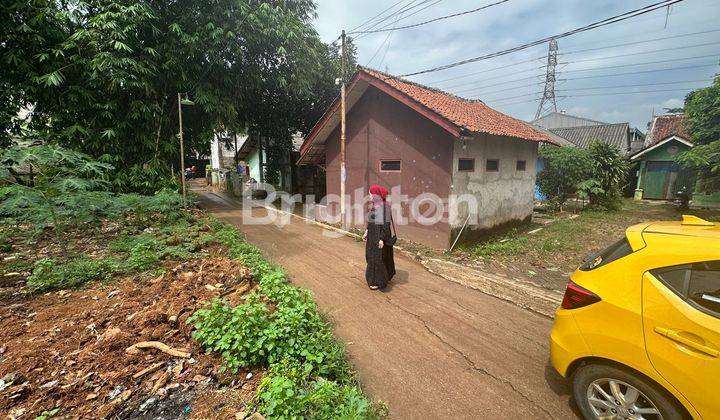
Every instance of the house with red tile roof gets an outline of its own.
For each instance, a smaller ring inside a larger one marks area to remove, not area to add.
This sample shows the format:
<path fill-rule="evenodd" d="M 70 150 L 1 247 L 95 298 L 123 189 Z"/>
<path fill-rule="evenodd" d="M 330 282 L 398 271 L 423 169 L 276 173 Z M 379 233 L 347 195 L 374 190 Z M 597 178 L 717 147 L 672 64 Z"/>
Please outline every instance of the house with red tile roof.
<path fill-rule="evenodd" d="M 638 164 L 638 175 L 635 193 L 636 199 L 652 199 L 669 200 L 674 199 L 676 192 L 684 188 L 690 192 L 694 189 L 695 175 L 692 171 L 685 170 L 674 162 L 677 154 L 693 147 L 689 134 L 685 126 L 684 114 L 668 114 L 653 117 L 647 134 L 644 148 L 631 156 L 631 161 Z"/>
<path fill-rule="evenodd" d="M 478 235 L 502 225 L 528 221 L 532 213 L 538 147 L 540 143 L 557 144 L 550 136 L 524 122 L 494 110 L 481 101 L 466 99 L 362 66 L 351 79 L 346 90 L 346 189 L 351 204 L 358 200 L 355 191 L 367 192 L 369 185 L 380 184 L 392 191 L 390 202 L 404 202 L 395 218 L 398 236 L 439 248 L 447 248 L 461 231 L 469 235 Z M 325 170 L 327 194 L 340 195 L 340 106 L 338 98 L 329 108 L 306 137 L 300 151 L 299 165 L 320 165 Z M 429 202 L 413 210 L 411 202 L 430 195 L 437 196 L 448 204 L 441 209 L 431 209 Z M 439 222 L 427 224 L 408 216 L 415 211 L 427 216 L 435 210 L 434 217 L 442 216 Z M 365 221 L 352 219 L 351 223 L 362 225 Z M 408 223 L 397 223 L 400 218 L 409 218 Z"/>

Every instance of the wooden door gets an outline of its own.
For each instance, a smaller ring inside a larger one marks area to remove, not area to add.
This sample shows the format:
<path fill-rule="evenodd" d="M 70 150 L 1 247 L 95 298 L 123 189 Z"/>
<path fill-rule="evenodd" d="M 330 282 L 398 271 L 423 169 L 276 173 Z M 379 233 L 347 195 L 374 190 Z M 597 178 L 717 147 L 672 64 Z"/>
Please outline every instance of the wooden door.
<path fill-rule="evenodd" d="M 679 167 L 674 162 L 668 161 L 648 161 L 646 165 L 646 171 L 644 181 L 644 189 L 643 198 L 650 199 L 672 199 L 674 192 L 675 182 L 677 178 Z"/>

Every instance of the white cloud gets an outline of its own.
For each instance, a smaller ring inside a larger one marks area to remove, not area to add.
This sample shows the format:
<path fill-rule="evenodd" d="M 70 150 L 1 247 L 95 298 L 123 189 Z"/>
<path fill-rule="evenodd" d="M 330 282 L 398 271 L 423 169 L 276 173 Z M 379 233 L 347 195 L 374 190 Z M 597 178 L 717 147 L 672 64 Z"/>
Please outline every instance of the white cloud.
<path fill-rule="evenodd" d="M 681 106 L 684 95 L 694 88 L 709 85 L 709 80 L 718 70 L 718 45 L 691 47 L 696 44 L 718 42 L 720 31 L 677 37 L 686 34 L 716 29 L 720 14 L 720 3 L 716 0 L 696 0 L 673 5 L 666 28 L 664 9 L 626 21 L 558 40 L 560 60 L 557 88 L 558 108 L 588 118 L 611 122 L 628 122 L 642 130 L 654 111 L 659 114 L 666 107 Z M 589 2 L 585 0 L 530 0 L 509 2 L 475 13 L 430 24 L 416 28 L 393 32 L 384 64 L 395 74 L 404 74 L 501 50 L 577 27 L 641 6 L 635 2 L 616 0 Z M 478 74 L 435 85 L 441 88 L 462 84 L 449 91 L 485 100 L 489 105 L 519 118 L 532 119 L 539 102 L 533 100 L 542 88 L 542 60 L 509 66 L 520 61 L 546 56 L 547 45 L 535 47 L 493 59 L 414 77 L 417 82 L 426 83 L 474 73 Z M 318 16 L 314 24 L 323 40 L 329 42 L 337 38 L 342 28 L 353 28 L 394 3 L 387 0 L 318 0 Z M 397 24 L 409 24 L 478 7 L 478 0 L 454 0 L 439 3 Z M 385 40 L 387 34 L 372 34 L 357 40 L 360 64 L 365 64 Z M 636 63 L 667 60 L 714 54 L 707 58 L 631 66 Z M 602 47 L 665 37 L 675 37 L 648 43 L 609 48 Z M 378 66 L 384 47 L 372 65 Z M 569 52 L 591 48 L 596 50 L 576 53 Z M 512 83 L 508 82 L 522 77 L 527 80 Z M 679 83 L 674 82 L 699 80 L 703 82 Z"/>

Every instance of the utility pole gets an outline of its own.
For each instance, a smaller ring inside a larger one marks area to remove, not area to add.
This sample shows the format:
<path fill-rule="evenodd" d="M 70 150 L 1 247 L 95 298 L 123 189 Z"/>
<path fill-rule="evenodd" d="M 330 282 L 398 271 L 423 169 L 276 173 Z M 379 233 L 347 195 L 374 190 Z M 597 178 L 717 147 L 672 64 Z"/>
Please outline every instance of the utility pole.
<path fill-rule="evenodd" d="M 340 204 L 341 224 L 344 230 L 346 227 L 346 205 L 345 201 L 346 195 L 346 179 L 347 177 L 345 159 L 346 129 L 346 65 L 345 61 L 346 43 L 346 37 L 345 30 L 342 30 L 341 40 L 341 122 L 340 145 L 340 196 L 341 200 Z"/>
<path fill-rule="evenodd" d="M 185 173 L 184 150 L 183 130 L 182 113 L 182 102 L 181 93 L 178 93 L 178 106 L 179 128 L 180 157 L 180 169 L 183 203 L 184 207 L 186 203 L 186 186 Z"/>
<path fill-rule="evenodd" d="M 554 87 L 556 79 L 556 71 L 558 46 L 556 40 L 552 39 L 549 43 L 549 47 L 546 70 L 546 77 L 544 91 L 539 106 L 535 115 L 535 119 L 537 119 L 544 113 L 546 106 L 548 111 L 551 109 L 556 112 L 557 110 L 556 99 Z"/>

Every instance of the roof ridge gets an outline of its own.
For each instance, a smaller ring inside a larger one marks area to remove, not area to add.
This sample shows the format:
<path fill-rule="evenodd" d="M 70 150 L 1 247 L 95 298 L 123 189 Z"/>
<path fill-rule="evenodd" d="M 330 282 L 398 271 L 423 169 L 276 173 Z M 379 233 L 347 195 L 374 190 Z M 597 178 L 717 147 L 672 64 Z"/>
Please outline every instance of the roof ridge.
<path fill-rule="evenodd" d="M 551 129 L 549 129 L 550 131 L 554 130 L 575 129 L 587 129 L 593 127 L 604 127 L 609 126 L 628 125 L 629 127 L 629 122 L 622 122 L 618 123 L 607 123 L 588 125 L 583 125 L 564 127 L 559 127 Z"/>
<path fill-rule="evenodd" d="M 583 120 L 597 123 L 598 125 L 603 124 L 608 124 L 606 123 L 601 121 L 575 115 L 564 113 L 566 112 L 552 111 L 535 119 L 530 122 L 533 123 L 543 118 L 552 114 L 556 114 L 564 116 Z"/>
<path fill-rule="evenodd" d="M 392 79 L 418 87 L 453 97 L 459 100 L 470 103 L 481 103 L 486 105 L 483 101 L 479 99 L 475 99 L 465 98 L 443 90 L 429 86 L 387 73 L 370 67 L 358 65 L 358 69 L 363 71 L 370 72 L 378 73 L 384 76 L 388 79 Z"/>

